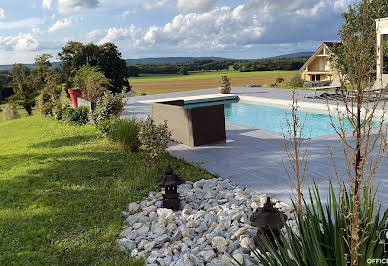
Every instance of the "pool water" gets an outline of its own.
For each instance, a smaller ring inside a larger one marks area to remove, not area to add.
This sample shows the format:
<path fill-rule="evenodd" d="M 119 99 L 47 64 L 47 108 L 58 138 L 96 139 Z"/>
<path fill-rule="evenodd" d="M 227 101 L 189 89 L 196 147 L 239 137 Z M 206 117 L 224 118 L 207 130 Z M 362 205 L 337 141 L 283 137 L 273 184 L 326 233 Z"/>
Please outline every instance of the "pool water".
<path fill-rule="evenodd" d="M 226 121 L 237 123 L 256 128 L 282 133 L 287 131 L 286 117 L 291 120 L 290 110 L 277 107 L 267 106 L 240 102 L 238 103 L 233 103 L 225 104 L 225 115 Z M 329 116 L 325 114 L 310 113 L 298 111 L 298 115 L 303 122 L 306 116 L 306 119 L 302 136 L 305 138 L 314 137 L 335 133 L 334 128 L 330 125 L 331 121 Z M 347 120 L 345 124 L 345 129 L 348 130 L 353 129 Z M 339 123 L 337 119 L 333 122 L 338 125 Z"/>

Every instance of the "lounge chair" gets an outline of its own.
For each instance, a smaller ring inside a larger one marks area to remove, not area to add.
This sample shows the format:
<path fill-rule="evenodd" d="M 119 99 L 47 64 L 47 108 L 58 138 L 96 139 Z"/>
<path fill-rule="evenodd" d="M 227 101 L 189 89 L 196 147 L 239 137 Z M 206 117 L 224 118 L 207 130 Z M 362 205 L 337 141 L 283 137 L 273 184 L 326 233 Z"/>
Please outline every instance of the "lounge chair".
<path fill-rule="evenodd" d="M 341 82 L 339 76 L 337 75 L 333 80 L 329 86 L 315 87 L 311 88 L 307 88 L 307 90 L 313 90 L 314 92 L 314 98 L 317 98 L 317 92 L 320 91 L 327 91 L 334 90 L 337 95 L 341 86 Z"/>

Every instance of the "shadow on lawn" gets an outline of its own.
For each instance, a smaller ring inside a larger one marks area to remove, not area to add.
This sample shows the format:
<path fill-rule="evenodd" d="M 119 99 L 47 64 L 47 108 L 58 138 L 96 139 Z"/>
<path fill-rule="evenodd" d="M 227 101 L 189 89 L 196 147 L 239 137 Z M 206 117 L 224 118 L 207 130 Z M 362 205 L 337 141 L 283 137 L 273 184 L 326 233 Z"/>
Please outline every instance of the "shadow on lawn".
<path fill-rule="evenodd" d="M 130 266 L 128 255 L 120 252 L 115 242 L 118 234 L 121 230 L 123 219 L 121 213 L 129 202 L 139 200 L 148 195 L 149 191 L 157 190 L 156 182 L 163 174 L 163 170 L 169 164 L 181 175 L 187 180 L 206 178 L 206 171 L 197 169 L 181 160 L 166 155 L 161 163 L 161 167 L 151 167 L 145 161 L 144 153 L 125 153 L 111 147 L 100 146 L 97 151 L 90 147 L 78 148 L 70 152 L 39 154 L 32 153 L 28 155 L 23 154 L 11 156 L 15 162 L 26 160 L 32 161 L 22 173 L 6 179 L 0 179 L 0 209 L 7 209 L 7 215 L 0 216 L 0 249 L 6 253 L 6 262 L 0 257 L 0 264 L 12 261 L 21 264 L 30 260 L 37 264 L 98 264 L 103 261 L 119 260 Z"/>
<path fill-rule="evenodd" d="M 66 146 L 75 146 L 89 141 L 94 140 L 98 137 L 96 134 L 89 134 L 91 135 L 74 136 L 61 138 L 57 138 L 53 140 L 44 142 L 42 142 L 30 145 L 31 148 L 58 148 Z"/>
<path fill-rule="evenodd" d="M 146 176 L 147 172 L 140 158 L 141 154 L 131 155 L 124 155 L 119 151 L 77 152 L 60 153 L 55 160 L 48 160 L 52 153 L 45 158 L 40 155 L 30 154 L 27 159 L 37 162 L 43 161 L 43 164 L 35 164 L 21 174 L 7 179 L 0 179 L 0 209 L 8 211 L 0 217 L 0 250 L 4 251 L 10 261 L 23 263 L 30 259 L 36 264 L 88 264 L 118 256 L 123 256 L 115 243 L 115 239 L 120 231 L 122 221 L 121 212 L 130 201 L 138 200 L 145 196 L 154 185 L 154 178 L 159 177 L 159 172 Z M 15 161 L 25 160 L 27 156 L 21 155 L 13 157 Z M 7 262 L 0 259 L 0 264 Z M 41 255 L 35 252 L 40 250 Z"/>

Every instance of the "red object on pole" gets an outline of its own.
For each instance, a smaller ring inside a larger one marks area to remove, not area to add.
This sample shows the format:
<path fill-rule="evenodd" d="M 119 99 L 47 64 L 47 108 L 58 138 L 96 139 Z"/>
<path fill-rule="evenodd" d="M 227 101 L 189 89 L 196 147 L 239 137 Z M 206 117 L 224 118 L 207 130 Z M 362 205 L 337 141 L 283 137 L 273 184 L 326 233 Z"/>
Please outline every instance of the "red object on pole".
<path fill-rule="evenodd" d="M 78 104 L 77 97 L 80 97 L 81 95 L 81 91 L 78 89 L 68 89 L 68 92 L 72 101 L 72 103 L 74 107 L 78 107 Z"/>

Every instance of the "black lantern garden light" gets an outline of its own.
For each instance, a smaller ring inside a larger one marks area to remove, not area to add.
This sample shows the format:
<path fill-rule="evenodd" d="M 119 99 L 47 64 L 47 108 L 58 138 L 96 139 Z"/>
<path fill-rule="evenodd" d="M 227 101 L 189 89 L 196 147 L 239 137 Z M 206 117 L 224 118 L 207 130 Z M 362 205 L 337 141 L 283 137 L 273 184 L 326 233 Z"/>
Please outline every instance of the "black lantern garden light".
<path fill-rule="evenodd" d="M 267 197 L 267 200 L 263 207 L 257 209 L 252 215 L 250 219 L 251 220 L 251 224 L 259 229 L 257 234 L 254 239 L 256 245 L 259 245 L 261 241 L 260 241 L 262 237 L 267 236 L 270 241 L 275 245 L 274 235 L 280 244 L 280 229 L 284 226 L 284 222 L 286 218 L 286 216 L 276 208 L 273 207 L 274 203 L 271 202 L 270 197 Z"/>
<path fill-rule="evenodd" d="M 157 183 L 160 187 L 165 189 L 165 194 L 163 194 L 163 208 L 166 208 L 171 209 L 175 211 L 179 210 L 180 205 L 180 201 L 178 192 L 177 191 L 178 185 L 185 183 L 184 179 L 174 174 L 172 169 L 169 165 L 165 172 L 165 176 L 158 181 L 157 182 Z"/>

